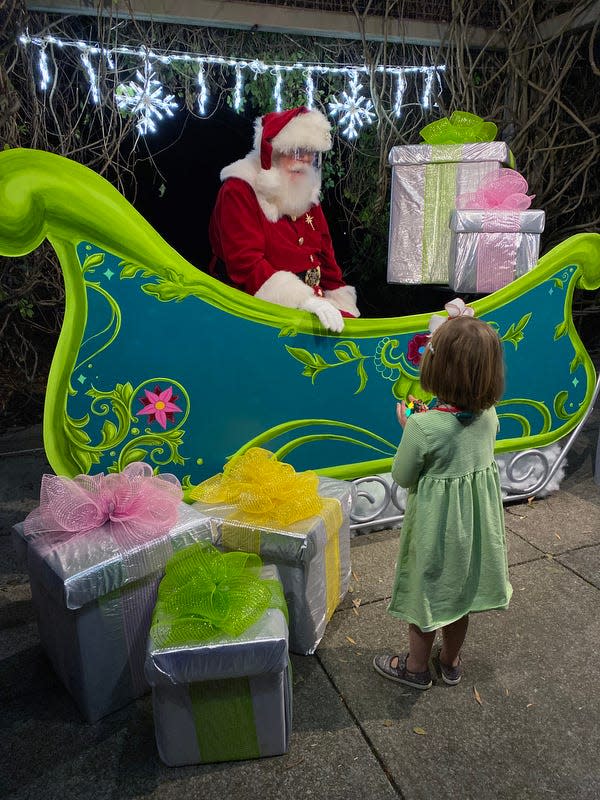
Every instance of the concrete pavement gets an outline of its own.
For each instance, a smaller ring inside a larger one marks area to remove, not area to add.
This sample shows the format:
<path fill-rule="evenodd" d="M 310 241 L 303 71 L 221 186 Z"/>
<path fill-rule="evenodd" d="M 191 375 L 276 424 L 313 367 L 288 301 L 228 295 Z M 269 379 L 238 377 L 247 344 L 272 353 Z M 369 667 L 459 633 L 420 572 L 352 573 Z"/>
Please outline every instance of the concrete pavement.
<path fill-rule="evenodd" d="M 370 667 L 374 653 L 405 648 L 405 630 L 385 613 L 396 558 L 398 530 L 364 534 L 352 539 L 352 589 L 334 616 L 314 657 L 293 656 L 294 685 L 292 738 L 288 755 L 268 759 L 169 769 L 160 762 L 155 746 L 150 695 L 92 725 L 85 724 L 42 652 L 31 605 L 28 577 L 16 560 L 9 535 L 11 525 L 22 519 L 37 502 L 41 475 L 50 469 L 43 454 L 39 427 L 0 436 L 0 680 L 1 714 L 0 797 L 9 800 L 215 799 L 232 797 L 249 800 L 317 798 L 350 799 L 458 800 L 590 800 L 600 798 L 600 672 L 597 665 L 600 636 L 600 487 L 592 480 L 600 415 L 596 410 L 569 454 L 567 476 L 559 491 L 542 500 L 505 507 L 513 598 L 509 611 L 474 615 L 464 651 L 465 677 L 457 688 L 439 682 L 423 694 L 382 679 Z"/>

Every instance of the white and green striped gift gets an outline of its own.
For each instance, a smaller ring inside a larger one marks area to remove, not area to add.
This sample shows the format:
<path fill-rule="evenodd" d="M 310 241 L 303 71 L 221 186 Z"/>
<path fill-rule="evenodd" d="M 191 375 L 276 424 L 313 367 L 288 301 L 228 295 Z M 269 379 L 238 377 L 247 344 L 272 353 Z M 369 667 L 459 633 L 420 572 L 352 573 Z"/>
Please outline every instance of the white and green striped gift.
<path fill-rule="evenodd" d="M 157 747 L 161 760 L 169 766 L 174 766 L 250 759 L 283 754 L 288 750 L 292 716 L 292 690 L 288 648 L 287 611 L 277 569 L 274 565 L 265 565 L 256 572 L 258 581 L 270 587 L 271 598 L 257 620 L 247 628 L 228 632 L 216 629 L 213 633 L 203 614 L 207 604 L 200 591 L 197 602 L 197 618 L 188 610 L 178 617 L 169 615 L 165 605 L 172 590 L 160 591 L 149 638 L 145 669 L 147 681 L 152 685 L 154 722 Z M 215 570 L 214 593 L 210 597 L 211 612 L 227 606 L 226 597 L 231 590 L 240 595 L 239 579 L 222 573 L 221 582 Z M 254 554 L 229 553 L 212 556 L 224 562 L 241 557 L 260 565 L 261 559 Z M 194 608 L 194 580 L 182 589 L 190 606 Z M 189 548 L 183 556 L 195 559 L 202 551 Z M 250 601 L 243 600 L 242 607 L 246 611 Z"/>
<path fill-rule="evenodd" d="M 485 177 L 512 163 L 512 156 L 506 143 L 493 141 L 458 144 L 421 144 L 392 147 L 389 156 L 392 172 L 387 282 L 403 284 L 449 284 L 449 258 L 451 241 L 450 220 L 458 195 L 476 190 Z"/>

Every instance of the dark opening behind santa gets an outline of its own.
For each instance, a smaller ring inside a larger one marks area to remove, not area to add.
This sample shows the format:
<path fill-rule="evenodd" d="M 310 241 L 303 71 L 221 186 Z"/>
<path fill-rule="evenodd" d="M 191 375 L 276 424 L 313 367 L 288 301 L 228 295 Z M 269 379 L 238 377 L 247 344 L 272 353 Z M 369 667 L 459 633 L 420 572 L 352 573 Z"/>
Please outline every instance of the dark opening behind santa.
<path fill-rule="evenodd" d="M 268 113 L 255 121 L 254 148 L 248 155 L 224 168 L 220 174 L 222 182 L 210 221 L 209 236 L 213 254 L 210 266 L 211 273 L 226 278 L 232 285 L 264 300 L 315 313 L 324 327 L 336 332 L 343 330 L 343 316 L 359 317 L 355 288 L 346 284 L 335 256 L 327 223 L 320 204 L 321 174 L 321 154 L 331 149 L 331 128 L 327 118 L 318 110 L 299 107 L 285 111 Z"/>

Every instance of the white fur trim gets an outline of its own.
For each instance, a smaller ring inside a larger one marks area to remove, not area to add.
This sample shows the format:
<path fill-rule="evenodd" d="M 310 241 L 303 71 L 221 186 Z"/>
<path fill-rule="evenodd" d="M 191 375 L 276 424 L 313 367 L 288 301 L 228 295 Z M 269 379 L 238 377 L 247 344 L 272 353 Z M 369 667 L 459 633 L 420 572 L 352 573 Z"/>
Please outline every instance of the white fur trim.
<path fill-rule="evenodd" d="M 299 114 L 288 122 L 285 126 L 271 141 L 273 149 L 280 152 L 289 152 L 297 148 L 324 152 L 330 150 L 332 146 L 331 131 L 331 125 L 323 113 L 314 109 L 306 113 Z"/>
<path fill-rule="evenodd" d="M 323 152 L 329 151 L 332 147 L 331 126 L 325 115 L 319 111 L 314 109 L 309 112 L 297 115 L 272 139 L 271 143 L 274 150 L 281 152 L 287 152 L 299 148 Z M 254 135 L 253 142 L 255 151 L 260 153 L 263 127 L 261 116 L 254 121 Z"/>
<path fill-rule="evenodd" d="M 254 188 L 259 204 L 265 215 L 269 221 L 275 222 L 283 215 L 280 211 L 275 201 L 280 185 L 278 172 L 272 168 L 269 170 L 260 169 L 256 176 Z"/>
<path fill-rule="evenodd" d="M 352 314 L 356 317 L 361 316 L 356 304 L 357 295 L 355 287 L 347 285 L 334 290 L 324 290 L 324 297 L 333 305 L 337 308 Z"/>
<path fill-rule="evenodd" d="M 223 168 L 220 173 L 220 178 L 222 182 L 228 178 L 235 177 L 243 180 L 255 188 L 256 179 L 259 172 L 261 171 L 260 160 L 257 154 L 252 151 L 247 156 L 232 163 Z"/>
<path fill-rule="evenodd" d="M 255 294 L 255 297 L 291 308 L 300 308 L 303 303 L 308 299 L 315 296 L 312 288 L 308 286 L 293 273 L 285 270 L 281 270 L 274 273 L 271 277 L 266 280 Z"/>
<path fill-rule="evenodd" d="M 244 158 L 234 162 L 222 169 L 220 175 L 221 181 L 234 177 L 243 180 L 251 186 L 255 193 L 258 202 L 263 212 L 269 221 L 276 222 L 282 215 L 275 204 L 266 199 L 269 193 L 269 171 L 262 170 L 258 154 L 253 151 Z"/>

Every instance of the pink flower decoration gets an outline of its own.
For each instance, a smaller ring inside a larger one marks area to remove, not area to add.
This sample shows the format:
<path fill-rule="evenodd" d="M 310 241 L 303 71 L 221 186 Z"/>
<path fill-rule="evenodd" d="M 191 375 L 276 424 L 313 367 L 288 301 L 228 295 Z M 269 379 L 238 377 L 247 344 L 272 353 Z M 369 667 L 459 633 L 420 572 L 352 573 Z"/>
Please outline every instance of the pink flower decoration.
<path fill-rule="evenodd" d="M 173 402 L 178 399 L 178 395 L 173 395 L 173 387 L 169 386 L 162 392 L 158 384 L 153 391 L 144 390 L 146 396 L 138 398 L 144 407 L 137 413 L 140 415 L 149 415 L 149 422 L 156 420 L 163 429 L 166 429 L 167 421 L 174 422 L 174 412 L 180 412 L 183 410 Z"/>
<path fill-rule="evenodd" d="M 416 334 L 408 343 L 407 354 L 407 358 L 410 363 L 414 365 L 419 365 L 423 355 L 426 346 L 429 340 L 430 336 L 426 334 Z"/>

